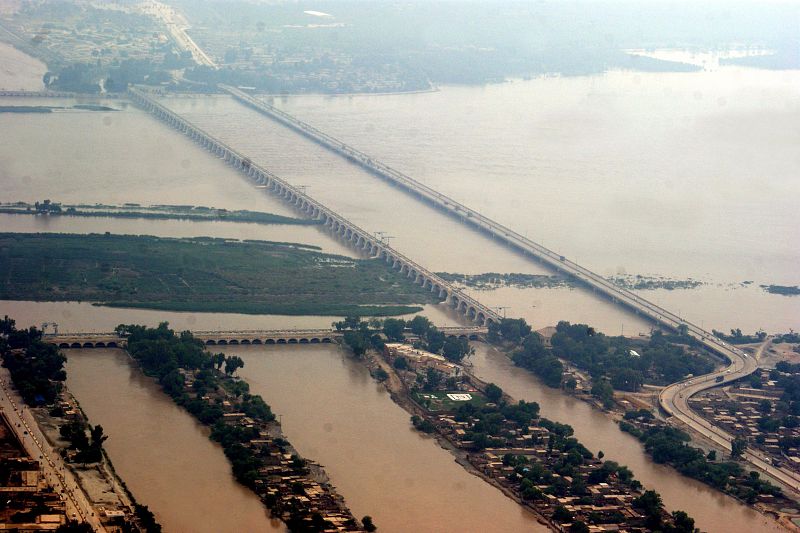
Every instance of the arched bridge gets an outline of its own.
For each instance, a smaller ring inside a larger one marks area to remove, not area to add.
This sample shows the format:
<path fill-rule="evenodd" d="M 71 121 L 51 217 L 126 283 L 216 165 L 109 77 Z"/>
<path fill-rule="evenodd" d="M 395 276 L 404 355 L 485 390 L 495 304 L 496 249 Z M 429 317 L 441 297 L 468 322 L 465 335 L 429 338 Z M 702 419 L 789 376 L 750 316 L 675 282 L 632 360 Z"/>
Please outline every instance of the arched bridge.
<path fill-rule="evenodd" d="M 132 101 L 179 131 L 185 134 L 202 146 L 245 174 L 255 183 L 265 187 L 288 202 L 311 219 L 319 220 L 357 250 L 383 260 L 392 268 L 404 274 L 412 281 L 425 287 L 475 323 L 482 325 L 499 321 L 501 317 L 491 308 L 481 303 L 383 242 L 370 233 L 330 209 L 266 169 L 255 164 L 247 157 L 162 105 L 142 90 L 130 88 Z"/>
<path fill-rule="evenodd" d="M 310 344 L 325 344 L 339 341 L 343 335 L 342 331 L 327 329 L 283 329 L 277 330 L 202 331 L 192 331 L 193 336 L 208 346 L 248 345 L 287 345 Z M 125 348 L 128 344 L 126 338 L 115 333 L 73 333 L 70 334 L 45 335 L 43 340 L 64 349 L 93 348 Z M 437 328 L 448 337 L 457 337 L 478 340 L 489 331 L 484 327 L 441 327 Z"/>

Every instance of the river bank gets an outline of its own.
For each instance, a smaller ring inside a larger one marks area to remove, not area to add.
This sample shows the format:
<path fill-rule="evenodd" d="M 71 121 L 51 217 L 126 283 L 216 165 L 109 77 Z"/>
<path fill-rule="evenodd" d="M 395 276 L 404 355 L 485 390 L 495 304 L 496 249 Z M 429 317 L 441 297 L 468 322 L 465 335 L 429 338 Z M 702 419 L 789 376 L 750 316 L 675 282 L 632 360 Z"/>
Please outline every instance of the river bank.
<path fill-rule="evenodd" d="M 638 439 L 647 455 L 657 463 L 666 465 L 687 478 L 698 480 L 724 495 L 733 499 L 781 525 L 793 515 L 783 510 L 793 508 L 795 495 L 793 487 L 788 487 L 788 499 L 781 499 L 774 493 L 774 486 L 743 475 L 747 464 L 725 462 L 721 457 L 728 452 L 679 423 L 679 428 L 687 432 L 667 433 L 668 444 L 664 444 L 660 434 L 651 434 L 646 431 L 655 428 L 673 428 L 675 422 L 661 416 L 658 394 L 662 387 L 655 385 L 644 385 L 641 392 L 608 389 L 610 395 L 601 401 L 591 379 L 568 360 L 561 358 L 565 370 L 560 393 L 581 400 L 619 426 L 620 430 L 631 434 Z M 657 448 L 686 451 L 667 459 Z M 511 355 L 511 350 L 519 347 L 507 343 L 501 351 L 509 360 L 516 361 Z M 699 452 L 684 443 L 690 441 L 691 434 L 692 443 L 700 445 Z M 725 479 L 735 474 L 735 480 L 728 483 L 719 479 Z M 566 380 L 573 381 L 571 388 L 564 385 Z M 775 506 L 768 502 L 775 497 Z M 754 354 L 756 349 L 751 346 L 750 353 Z M 730 473 L 725 473 L 730 464 Z M 709 461 L 704 456 L 708 452 Z M 574 387 L 576 377 L 578 386 Z"/>
<path fill-rule="evenodd" d="M 86 420 L 74 399 L 63 387 L 55 387 L 56 393 L 50 406 L 39 407 L 43 400 L 37 391 L 40 371 L 33 368 L 21 371 L 18 362 L 21 356 L 30 354 L 32 360 L 45 359 L 41 351 L 42 346 L 35 333 L 28 338 L 15 332 L 13 321 L 3 320 L 4 330 L 9 336 L 9 341 L 0 336 L 4 365 L 0 370 L 0 384 L 3 390 L 3 405 L 18 427 L 24 427 L 20 442 L 41 469 L 48 484 L 63 497 L 68 520 L 88 523 L 94 530 L 105 531 L 107 527 L 127 526 L 137 531 L 158 532 L 160 528 L 145 507 L 137 505 L 133 495 L 126 489 L 117 492 L 116 487 L 125 487 L 102 449 L 102 439 L 90 442 L 85 433 Z M 84 439 L 82 443 L 65 441 L 59 430 L 64 424 L 74 428 L 72 435 L 80 434 Z M 25 404 L 31 401 L 31 394 L 35 394 L 36 401 L 30 408 Z M 93 450 L 92 456 L 83 453 L 89 448 Z M 76 456 L 82 465 L 78 467 Z"/>
<path fill-rule="evenodd" d="M 178 337 L 164 322 L 157 328 L 129 325 L 124 327 L 128 342 L 127 351 L 145 373 L 158 379 L 163 391 L 200 422 L 211 429 L 210 438 L 222 445 L 237 481 L 255 493 L 274 516 L 281 519 L 290 530 L 335 528 L 340 531 L 360 531 L 364 530 L 329 481 L 321 466 L 300 456 L 283 434 L 274 414 L 260 396 L 250 394 L 248 383 L 232 376 L 245 362 L 237 356 L 212 355 L 186 331 Z"/>
<path fill-rule="evenodd" d="M 124 481 L 118 474 L 104 448 L 100 461 L 90 465 L 69 461 L 63 462 L 76 478 L 78 486 L 86 496 L 96 512 L 96 516 L 104 518 L 105 525 L 118 525 L 122 522 L 128 523 L 143 532 L 156 532 L 162 530 L 148 508 L 140 505 Z M 88 427 L 89 420 L 74 395 L 65 387 L 61 393 L 61 397 L 55 408 L 35 408 L 31 411 L 40 429 L 55 452 L 62 456 L 67 456 L 72 443 L 64 438 L 60 431 L 62 426 L 75 423 Z"/>
<path fill-rule="evenodd" d="M 667 514 L 659 504 L 654 506 L 642 504 L 648 497 L 628 469 L 597 459 L 574 439 L 571 427 L 538 418 L 538 404 L 517 403 L 494 384 L 485 383 L 463 368 L 451 375 L 445 389 L 438 388 L 439 379 L 432 380 L 431 355 L 408 348 L 398 353 L 387 347 L 384 356 L 372 353 L 366 363 L 378 378 L 382 378 L 393 399 L 411 415 L 414 426 L 421 431 L 434 434 L 440 445 L 455 455 L 458 463 L 497 488 L 539 517 L 541 522 L 554 529 L 565 523 L 642 525 L 648 523 L 684 523 L 688 518 L 682 513 Z M 452 400 L 465 402 L 457 410 L 437 408 L 443 393 L 435 392 L 427 395 L 426 406 L 413 399 L 420 385 L 424 391 L 453 390 L 446 395 Z M 412 371 L 406 369 L 427 369 L 427 377 Z M 596 483 L 602 483 L 611 490 L 598 490 Z M 472 403 L 482 395 L 478 404 Z"/>
<path fill-rule="evenodd" d="M 528 504 L 513 491 L 490 476 L 485 475 L 470 462 L 468 453 L 440 434 L 436 433 L 432 436 L 439 446 L 454 456 L 456 462 L 469 473 L 481 479 L 499 490 L 507 497 L 513 500 L 520 505 L 527 511 L 534 515 L 539 523 L 553 529 L 555 525 L 534 507 Z M 371 351 L 365 359 L 366 365 L 372 375 L 376 377 L 375 372 L 379 369 L 386 373 L 386 378 L 382 382 L 393 401 L 413 416 L 425 416 L 427 411 L 410 398 L 408 388 L 392 366 L 382 357 Z M 474 381 L 481 384 L 485 388 L 485 384 L 475 377 L 471 376 Z"/>

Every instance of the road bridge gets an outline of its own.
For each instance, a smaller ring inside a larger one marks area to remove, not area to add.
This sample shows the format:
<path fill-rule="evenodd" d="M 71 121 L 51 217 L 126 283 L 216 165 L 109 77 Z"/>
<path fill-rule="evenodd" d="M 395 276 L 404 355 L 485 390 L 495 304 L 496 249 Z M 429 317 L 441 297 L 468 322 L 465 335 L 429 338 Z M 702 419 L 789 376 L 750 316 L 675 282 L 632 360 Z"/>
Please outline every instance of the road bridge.
<path fill-rule="evenodd" d="M 411 193 L 471 226 L 510 246 L 526 256 L 537 260 L 560 272 L 568 275 L 595 291 L 604 295 L 614 302 L 671 330 L 683 330 L 711 350 L 732 361 L 744 361 L 744 352 L 720 340 L 698 326 L 622 287 L 532 240 L 394 169 L 377 161 L 368 155 L 292 116 L 234 87 L 219 85 L 225 90 L 246 105 L 270 117 Z"/>
<path fill-rule="evenodd" d="M 311 219 L 318 220 L 358 251 L 383 260 L 392 268 L 399 271 L 415 283 L 422 285 L 473 322 L 482 325 L 502 319 L 496 311 L 472 298 L 467 294 L 382 241 L 378 238 L 322 204 L 296 187 L 264 168 L 254 163 L 247 157 L 159 103 L 147 93 L 132 87 L 129 91 L 133 102 L 187 136 L 243 173 L 255 183 L 264 187 L 288 202 Z"/>
<path fill-rule="evenodd" d="M 325 344 L 339 341 L 345 332 L 331 329 L 279 329 L 275 330 L 202 331 L 192 331 L 193 336 L 208 346 L 247 345 L 286 345 L 309 344 Z M 58 346 L 63 349 L 94 348 L 124 348 L 128 345 L 126 338 L 113 332 L 101 332 L 99 333 L 67 333 L 43 336 L 44 341 Z M 450 337 L 466 338 L 470 340 L 477 340 L 489 332 L 486 327 L 438 327 L 439 331 Z"/>
<path fill-rule="evenodd" d="M 702 328 L 616 284 L 559 254 L 410 177 L 285 112 L 238 89 L 227 85 L 218 86 L 247 106 L 288 127 L 418 198 L 529 257 L 573 278 L 612 301 L 670 330 L 681 331 L 698 341 L 708 349 L 729 361 L 730 365 L 722 371 L 695 378 L 693 383 L 716 384 L 716 376 L 723 375 L 723 384 L 748 375 L 756 370 L 757 364 L 740 349 L 721 340 Z M 695 386 L 685 390 L 679 398 L 683 402 L 674 402 L 674 395 L 680 383 L 667 388 L 659 397 L 660 406 L 669 415 L 696 429 L 700 428 L 699 418 L 687 406 L 681 407 L 690 397 L 706 387 Z M 772 467 L 752 454 L 746 454 L 745 458 L 758 468 L 796 488 L 800 488 L 800 477 L 790 472 Z M 714 435 L 714 440 L 730 449 L 731 436 L 706 422 L 703 432 Z"/>
<path fill-rule="evenodd" d="M 688 378 L 663 388 L 659 394 L 659 403 L 665 411 L 705 438 L 727 451 L 731 451 L 734 436 L 702 417 L 692 410 L 688 402 L 691 397 L 703 391 L 719 386 L 727 385 L 752 373 L 757 369 L 759 356 L 769 345 L 772 340 L 767 340 L 753 356 L 746 355 L 741 362 L 735 361 L 727 368 L 695 378 Z M 743 458 L 758 469 L 791 488 L 796 492 L 800 490 L 800 474 L 789 469 L 773 466 L 767 456 L 749 449 L 744 452 Z"/>

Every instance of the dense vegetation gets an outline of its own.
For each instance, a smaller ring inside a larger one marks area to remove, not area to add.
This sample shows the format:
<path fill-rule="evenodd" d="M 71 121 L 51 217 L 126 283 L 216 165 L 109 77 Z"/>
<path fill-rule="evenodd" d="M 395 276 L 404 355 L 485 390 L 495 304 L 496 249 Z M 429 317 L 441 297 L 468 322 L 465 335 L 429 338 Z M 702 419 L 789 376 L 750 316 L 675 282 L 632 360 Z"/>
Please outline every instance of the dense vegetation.
<path fill-rule="evenodd" d="M 763 342 L 767 335 L 765 331 L 759 331 L 752 335 L 747 335 L 742 333 L 741 329 L 737 328 L 738 329 L 730 329 L 730 336 L 718 330 L 712 330 L 713 335 L 716 337 L 732 344 L 747 344 Z"/>
<path fill-rule="evenodd" d="M 250 395 L 247 383 L 239 381 L 223 383 L 218 373 L 225 365 L 225 375 L 231 375 L 244 364 L 237 356 L 226 357 L 222 354 L 212 354 L 206 351 L 203 344 L 188 332 L 177 334 L 169 328 L 167 323 L 162 323 L 156 328 L 134 325 L 119 325 L 117 331 L 127 336 L 129 352 L 147 374 L 156 378 L 164 391 L 202 423 L 212 428 L 211 437 L 221 443 L 226 455 L 231 462 L 234 475 L 244 485 L 253 487 L 261 464 L 252 451 L 241 444 L 255 437 L 242 428 L 224 424 L 221 402 L 210 403 L 201 399 L 205 394 L 218 391 L 224 386 L 233 387 L 238 403 L 235 409 L 252 418 L 263 421 L 271 421 L 275 418 L 270 408 L 259 395 Z M 185 391 L 185 371 L 197 371 L 193 383 L 191 396 Z"/>
<path fill-rule="evenodd" d="M 93 301 L 115 306 L 202 312 L 235 312 L 256 314 L 377 315 L 403 314 L 417 311 L 421 308 L 409 304 L 433 302 L 431 293 L 412 283 L 377 260 L 360 260 L 301 249 L 295 246 L 253 241 L 239 242 L 208 238 L 176 239 L 144 236 L 41 234 L 0 234 L 0 300 Z"/>
<path fill-rule="evenodd" d="M 762 285 L 762 288 L 766 291 L 771 294 L 775 294 L 787 296 L 795 296 L 800 295 L 800 287 L 796 286 L 788 286 L 776 285 Z"/>
<path fill-rule="evenodd" d="M 33 327 L 26 330 L 17 330 L 13 319 L 6 316 L 0 321 L 0 353 L 4 367 L 8 369 L 15 386 L 26 403 L 32 406 L 51 404 L 56 400 L 66 378 L 66 373 L 63 368 L 66 358 L 56 346 L 42 342 L 42 332 Z"/>
<path fill-rule="evenodd" d="M 560 359 L 566 360 L 578 367 L 589 372 L 595 383 L 593 393 L 604 401 L 609 401 L 614 389 L 637 392 L 644 383 L 665 384 L 675 382 L 689 374 L 701 374 L 713 370 L 713 364 L 706 358 L 687 351 L 684 346 L 675 342 L 692 343 L 690 338 L 679 334 L 668 336 L 657 330 L 653 332 L 649 341 L 638 341 L 619 336 L 607 336 L 584 324 L 571 324 L 565 321 L 559 322 L 550 341 L 551 347 L 547 347 L 539 334 L 531 331 L 531 327 L 522 319 L 504 319 L 498 324 L 489 324 L 489 341 L 511 343 L 515 348 L 511 358 L 517 365 L 530 370 L 539 376 L 547 384 L 553 387 L 560 387 L 563 368 Z"/>
<path fill-rule="evenodd" d="M 390 342 L 404 342 L 407 335 L 412 334 L 417 337 L 414 346 L 432 353 L 442 355 L 450 361 L 455 363 L 459 363 L 474 352 L 467 339 L 445 335 L 424 316 L 417 316 L 410 320 L 388 318 L 383 320 L 373 319 L 369 321 L 362 321 L 358 316 L 350 316 L 341 321 L 334 322 L 333 326 L 339 331 L 344 331 L 343 341 L 358 356 L 363 355 L 368 348 L 382 349 L 384 344 L 384 338 Z"/>
<path fill-rule="evenodd" d="M 761 480 L 757 472 L 746 474 L 741 466 L 735 462 L 715 462 L 711 460 L 717 455 L 713 452 L 707 455 L 700 449 L 691 447 L 686 444 L 690 439 L 689 435 L 682 431 L 668 426 L 656 426 L 641 430 L 631 423 L 623 421 L 620 424 L 620 429 L 637 437 L 644 445 L 645 449 L 655 462 L 669 464 L 685 475 L 701 481 L 719 490 L 726 492 L 753 504 L 759 494 L 781 495 L 781 490 L 767 481 Z"/>

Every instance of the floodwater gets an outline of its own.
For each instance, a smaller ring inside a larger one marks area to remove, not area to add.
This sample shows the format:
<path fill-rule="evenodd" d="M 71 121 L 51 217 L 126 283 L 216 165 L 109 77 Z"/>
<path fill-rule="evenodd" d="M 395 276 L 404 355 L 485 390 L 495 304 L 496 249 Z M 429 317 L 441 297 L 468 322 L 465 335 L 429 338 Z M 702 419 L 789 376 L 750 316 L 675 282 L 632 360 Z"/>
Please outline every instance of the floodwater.
<path fill-rule="evenodd" d="M 699 290 L 643 291 L 645 296 L 707 328 L 780 331 L 799 328 L 800 299 L 766 294 L 757 284 L 797 284 L 800 234 L 793 205 L 799 191 L 800 73 L 721 68 L 717 71 L 686 74 L 609 73 L 601 76 L 541 79 L 482 87 L 446 87 L 438 93 L 360 97 L 291 97 L 277 102 L 285 109 L 532 238 L 605 275 L 621 273 L 701 279 L 710 283 Z M 408 500 L 432 506 L 417 529 L 436 531 L 456 495 L 477 508 L 498 492 L 463 472 L 447 471 L 438 446 L 409 430 L 407 418 L 359 367 L 328 347 L 286 347 L 287 352 L 237 348 L 248 360 L 245 373 L 256 390 L 283 415 L 286 432 L 303 453 L 322 462 L 357 514 L 372 514 L 380 527 L 405 529 Z M 0 201 L 51 199 L 71 203 L 175 203 L 296 214 L 276 199 L 256 189 L 224 163 L 148 116 L 112 99 L 107 105 L 123 109 L 115 113 L 67 112 L 44 115 L 0 115 L 0 131 L 11 132 L 0 145 Z M 468 273 L 495 272 L 546 273 L 545 269 L 424 205 L 286 129 L 224 97 L 165 99 L 166 103 L 241 150 L 369 231 L 384 231 L 393 236 L 391 244 L 432 270 Z M 632 467 L 640 480 L 660 492 L 671 509 L 685 509 L 707 531 L 767 531 L 773 526 L 745 507 L 648 460 L 638 444 L 589 406 L 546 388 L 502 357 L 479 351 L 474 360 L 478 374 L 499 384 L 515 397 L 539 400 L 544 416 L 573 425 L 586 445 Z M 263 317 L 97 308 L 85 303 L 0 302 L 0 312 L 14 316 L 22 326 L 56 320 L 64 331 L 107 331 L 122 322 L 156 323 L 168 319 L 176 329 L 237 329 L 328 326 L 334 317 Z M 586 322 L 610 333 L 647 331 L 650 325 L 582 289 L 508 289 L 468 293 L 541 327 L 563 319 Z M 158 223 L 159 233 L 149 221 L 84 220 L 30 221 L 0 219 L 17 228 L 83 232 L 125 228 L 125 232 L 188 235 L 197 229 L 223 236 L 313 242 L 315 228 L 218 226 L 213 223 Z M 132 382 L 125 360 L 93 356 L 69 362 L 73 373 L 93 376 L 94 383 L 115 372 Z M 392 473 L 398 458 L 425 466 L 416 478 Z M 139 429 L 123 422 L 114 428 L 89 410 L 93 423 L 103 423 L 112 437 Z M 159 501 L 149 482 L 131 490 L 145 503 Z M 458 320 L 438 305 L 424 311 L 437 322 Z M 137 409 L 143 399 L 118 395 L 125 401 L 114 413 Z M 159 470 L 144 460 L 135 476 L 154 477 Z M 14 105 L 48 105 L 46 100 L 1 99 Z M 502 518 L 521 525 L 520 509 L 514 505 Z M 193 498 L 185 498 L 182 508 L 197 512 Z M 438 479 L 424 478 L 425 470 L 444 473 Z M 733 288 L 746 280 L 754 281 L 753 288 Z M 361 435 L 354 447 L 350 433 Z"/>
<path fill-rule="evenodd" d="M 202 221 L 131 219 L 96 217 L 43 216 L 0 214 L 0 228 L 5 232 L 36 233 L 73 233 L 82 234 L 110 232 L 114 234 L 137 235 L 150 235 L 179 238 L 203 236 L 223 238 L 267 240 L 278 242 L 294 242 L 320 247 L 322 252 L 353 257 L 357 256 L 352 249 L 332 237 L 326 228 L 319 226 L 241 223 L 222 221 Z"/>
<path fill-rule="evenodd" d="M 793 200 L 800 191 L 798 144 L 800 140 L 800 72 L 767 72 L 723 67 L 715 72 L 664 74 L 613 72 L 600 76 L 537 79 L 482 87 L 446 87 L 435 93 L 354 97 L 309 96 L 276 98 L 273 103 L 483 213 L 605 275 L 629 274 L 704 281 L 703 290 L 642 291 L 643 296 L 670 305 L 671 309 L 708 328 L 783 331 L 800 326 L 800 298 L 765 294 L 759 284 L 798 284 L 800 228 L 795 220 Z M 544 268 L 472 231 L 306 139 L 226 97 L 194 98 L 170 97 L 163 102 L 291 182 L 306 185 L 310 194 L 369 230 L 383 230 L 394 237 L 391 244 L 434 271 L 544 273 Z M 507 307 L 509 315 L 523 316 L 539 327 L 562 320 L 584 320 L 607 332 L 648 330 L 650 326 L 626 313 L 562 289 L 558 298 L 537 297 L 534 291 L 511 290 L 501 295 L 479 294 L 481 300 Z M 533 308 L 532 300 L 559 301 L 560 305 Z"/>
<path fill-rule="evenodd" d="M 117 471 L 140 503 L 148 506 L 167 532 L 200 532 L 286 531 L 282 523 L 269 517 L 268 512 L 256 495 L 235 481 L 221 447 L 208 439 L 208 430 L 199 424 L 185 411 L 175 405 L 153 380 L 143 375 L 123 350 L 94 349 L 90 350 L 68 350 L 67 385 L 78 399 L 91 424 L 101 424 L 109 438 L 104 445 Z"/>
<path fill-rule="evenodd" d="M 322 464 L 356 516 L 371 515 L 382 532 L 436 531 L 441 532 L 488 531 L 547 531 L 546 527 L 537 523 L 532 515 L 499 491 L 454 462 L 454 458 L 431 438 L 423 436 L 410 425 L 408 413 L 395 404 L 383 387 L 371 377 L 365 367 L 334 345 L 308 347 L 299 345 L 290 347 L 226 347 L 224 352 L 241 356 L 246 363 L 240 374 L 250 385 L 253 392 L 261 395 L 280 417 L 285 434 L 302 455 L 316 460 Z"/>
<path fill-rule="evenodd" d="M 476 354 L 470 358 L 475 374 L 483 380 L 495 383 L 514 398 L 540 403 L 542 416 L 572 425 L 575 430 L 575 436 L 594 453 L 603 451 L 607 460 L 612 460 L 629 467 L 646 488 L 658 490 L 669 510 L 684 510 L 696 520 L 696 526 L 703 531 L 725 533 L 764 531 L 781 531 L 776 523 L 753 510 L 697 481 L 679 475 L 672 468 L 653 463 L 643 451 L 641 443 L 631 436 L 620 431 L 617 424 L 594 409 L 589 404 L 545 386 L 530 373 L 513 365 L 509 358 L 489 345 L 475 342 Z"/>
<path fill-rule="evenodd" d="M 46 64 L 18 50 L 6 42 L 0 42 L 0 90 L 24 90 L 33 91 L 44 90 L 43 77 L 47 70 Z"/>
<path fill-rule="evenodd" d="M 332 323 L 343 318 L 336 316 L 324 316 L 254 315 L 230 313 L 197 313 L 97 306 L 87 302 L 45 302 L 0 300 L 0 316 L 7 315 L 15 319 L 18 327 L 40 326 L 45 322 L 57 322 L 59 333 L 100 332 L 111 332 L 118 324 L 137 324 L 155 327 L 161 322 L 168 321 L 172 329 L 179 331 L 189 330 L 200 331 L 223 331 L 330 328 Z M 430 318 L 438 325 L 460 326 L 460 317 L 446 305 L 426 304 L 420 314 Z M 410 319 L 415 315 L 402 315 L 403 318 Z M 48 326 L 47 333 L 53 333 L 52 327 Z"/>

